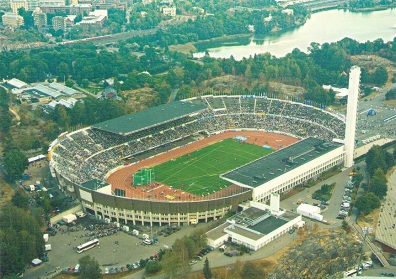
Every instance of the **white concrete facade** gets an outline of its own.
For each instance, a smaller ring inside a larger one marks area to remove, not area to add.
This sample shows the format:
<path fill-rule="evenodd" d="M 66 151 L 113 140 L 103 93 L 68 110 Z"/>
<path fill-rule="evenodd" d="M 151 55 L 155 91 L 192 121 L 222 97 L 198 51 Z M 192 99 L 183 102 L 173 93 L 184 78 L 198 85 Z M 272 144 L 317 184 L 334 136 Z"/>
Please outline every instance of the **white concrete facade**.
<path fill-rule="evenodd" d="M 281 193 L 290 190 L 296 186 L 301 184 L 310 179 L 318 176 L 325 171 L 333 167 L 341 164 L 344 160 L 344 148 L 345 147 L 341 146 L 317 158 L 283 174 L 271 180 L 264 184 L 253 189 L 253 196 L 252 194 L 253 201 L 262 201 L 267 200 L 270 196 L 272 192 Z"/>
<path fill-rule="evenodd" d="M 347 109 L 346 123 L 345 132 L 345 159 L 344 166 L 348 168 L 353 166 L 353 159 L 355 144 L 355 135 L 357 115 L 357 110 L 359 90 L 360 81 L 360 77 L 361 71 L 359 67 L 353 66 L 350 71 L 349 80 L 348 96 Z"/>
<path fill-rule="evenodd" d="M 277 238 L 290 231 L 294 227 L 296 227 L 298 223 L 302 221 L 302 216 L 298 215 L 293 219 L 288 222 L 282 226 L 267 234 L 260 234 L 263 236 L 255 240 L 240 234 L 234 231 L 233 227 L 241 227 L 238 225 L 232 225 L 228 227 L 224 230 L 227 234 L 228 237 L 231 237 L 233 243 L 239 244 L 244 246 L 252 250 L 256 251 L 264 246 L 268 244 Z M 250 231 L 260 235 L 259 233 L 252 230 Z M 249 230 L 246 228 L 242 228 L 245 230 Z"/>

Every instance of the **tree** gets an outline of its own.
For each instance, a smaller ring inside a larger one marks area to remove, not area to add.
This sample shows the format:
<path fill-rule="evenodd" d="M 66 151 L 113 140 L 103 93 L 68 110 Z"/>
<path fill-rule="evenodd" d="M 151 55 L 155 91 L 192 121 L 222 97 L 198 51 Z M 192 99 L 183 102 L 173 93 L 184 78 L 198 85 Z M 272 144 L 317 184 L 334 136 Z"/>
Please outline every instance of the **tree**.
<path fill-rule="evenodd" d="M 357 198 L 355 203 L 355 207 L 361 212 L 362 212 L 367 215 L 367 214 L 371 213 L 374 209 L 379 208 L 381 204 L 380 199 L 372 193 L 365 193 L 365 194 Z"/>
<path fill-rule="evenodd" d="M 29 202 L 29 197 L 24 193 L 19 190 L 18 190 L 12 198 L 11 200 L 12 204 L 13 204 L 18 207 L 26 210 L 27 208 L 28 210 Z"/>
<path fill-rule="evenodd" d="M 393 88 L 388 91 L 387 92 L 385 95 L 385 99 L 388 100 L 395 100 L 396 98 L 396 88 Z"/>
<path fill-rule="evenodd" d="M 15 206 L 10 203 L 2 208 L 0 215 L 0 247 L 1 255 L 0 260 L 1 272 L 0 276 L 15 274 L 25 271 L 24 270 L 25 265 L 30 262 L 33 258 L 40 257 L 43 255 L 44 242 L 41 229 L 38 223 L 31 213 Z"/>
<path fill-rule="evenodd" d="M 164 256 L 162 263 L 165 273 L 171 278 L 188 274 L 191 270 L 191 266 L 189 264 L 189 254 L 184 242 L 182 239 L 177 239 L 172 247 L 172 251 L 167 251 Z"/>
<path fill-rule="evenodd" d="M 159 261 L 157 260 L 151 260 L 153 261 L 149 261 L 146 266 L 145 271 L 147 274 L 151 274 L 156 273 L 161 270 L 161 266 Z"/>
<path fill-rule="evenodd" d="M 102 275 L 101 270 L 97 261 L 93 256 L 92 258 L 88 255 L 79 259 L 80 268 L 79 271 L 79 278 L 82 279 L 98 279 L 102 278 Z"/>
<path fill-rule="evenodd" d="M 384 198 L 386 196 L 387 190 L 387 180 L 385 174 L 382 169 L 378 168 L 373 175 L 370 181 L 369 190 L 371 192 L 380 199 Z"/>
<path fill-rule="evenodd" d="M 204 264 L 203 270 L 203 274 L 205 279 L 209 279 L 212 278 L 212 274 L 211 270 L 209 266 L 209 261 L 207 257 L 206 258 Z"/>
<path fill-rule="evenodd" d="M 34 20 L 32 15 L 32 11 L 26 11 L 25 8 L 22 7 L 18 9 L 18 15 L 22 16 L 24 20 L 24 26 L 28 28 L 34 26 Z"/>
<path fill-rule="evenodd" d="M 15 180 L 21 177 L 21 176 L 28 166 L 28 160 L 24 153 L 22 152 L 18 149 L 12 149 L 8 151 L 6 151 L 4 159 L 4 166 L 8 176 L 11 180 Z"/>

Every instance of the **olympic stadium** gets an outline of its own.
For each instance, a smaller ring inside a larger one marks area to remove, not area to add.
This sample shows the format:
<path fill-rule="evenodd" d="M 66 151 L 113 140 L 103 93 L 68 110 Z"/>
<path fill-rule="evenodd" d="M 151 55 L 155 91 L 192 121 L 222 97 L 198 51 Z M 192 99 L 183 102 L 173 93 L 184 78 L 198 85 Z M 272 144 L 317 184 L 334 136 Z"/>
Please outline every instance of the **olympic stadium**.
<path fill-rule="evenodd" d="M 210 95 L 177 101 L 100 123 L 69 133 L 63 133 L 50 145 L 49 154 L 51 175 L 56 178 L 62 191 L 79 199 L 85 210 L 98 218 L 116 222 L 144 225 L 189 224 L 208 221 L 223 217 L 229 210 L 235 210 L 240 203 L 249 200 L 260 202 L 267 201 L 272 193 L 284 193 L 331 168 L 342 164 L 345 159 L 345 146 L 333 139 L 345 139 L 345 117 L 306 104 L 260 96 L 214 96 Z M 137 185 L 135 174 L 145 170 L 153 171 L 152 179 L 143 185 Z M 218 153 L 222 150 L 229 153 Z"/>

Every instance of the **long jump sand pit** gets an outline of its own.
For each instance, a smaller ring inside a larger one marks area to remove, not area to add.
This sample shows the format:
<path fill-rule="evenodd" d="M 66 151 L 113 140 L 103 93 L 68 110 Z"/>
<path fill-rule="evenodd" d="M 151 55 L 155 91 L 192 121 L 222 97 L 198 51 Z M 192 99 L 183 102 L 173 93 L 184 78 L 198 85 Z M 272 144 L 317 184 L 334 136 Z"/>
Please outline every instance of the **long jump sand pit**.
<path fill-rule="evenodd" d="M 237 136 L 242 136 L 247 138 L 247 142 L 261 146 L 265 145 L 270 146 L 275 150 L 288 146 L 300 140 L 291 136 L 281 134 L 258 131 L 227 131 L 222 133 L 210 136 L 189 144 L 177 148 L 150 158 L 144 159 L 136 163 L 124 167 L 110 174 L 106 179 L 112 186 L 112 190 L 119 189 L 124 190 L 127 198 L 132 198 L 152 200 L 173 201 L 192 201 L 205 200 L 224 197 L 246 190 L 238 186 L 233 185 L 207 196 L 197 196 L 179 189 L 175 189 L 166 185 L 160 183 L 156 183 L 152 185 L 142 186 L 136 187 L 132 186 L 132 174 L 145 167 L 153 167 L 157 165 L 171 160 L 200 149 L 228 138 L 233 138 Z"/>

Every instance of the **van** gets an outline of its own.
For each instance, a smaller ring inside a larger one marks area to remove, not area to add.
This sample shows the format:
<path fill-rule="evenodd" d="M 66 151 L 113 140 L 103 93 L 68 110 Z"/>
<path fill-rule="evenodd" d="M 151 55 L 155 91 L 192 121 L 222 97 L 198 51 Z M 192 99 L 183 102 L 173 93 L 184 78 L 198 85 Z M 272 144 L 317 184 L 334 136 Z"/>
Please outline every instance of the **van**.
<path fill-rule="evenodd" d="M 143 242 L 143 244 L 147 245 L 151 245 L 151 243 L 152 245 L 151 240 L 147 239 L 144 239 Z"/>

